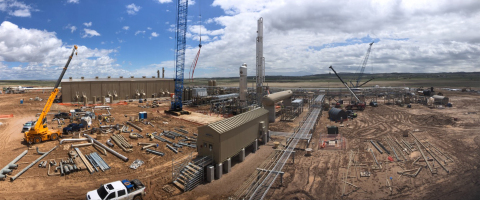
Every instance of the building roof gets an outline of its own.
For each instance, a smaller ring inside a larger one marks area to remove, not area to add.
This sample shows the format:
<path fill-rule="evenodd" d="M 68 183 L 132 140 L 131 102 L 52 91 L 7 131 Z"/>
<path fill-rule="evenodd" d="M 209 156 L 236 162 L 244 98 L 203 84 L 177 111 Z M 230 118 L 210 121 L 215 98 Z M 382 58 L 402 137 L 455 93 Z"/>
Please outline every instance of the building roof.
<path fill-rule="evenodd" d="M 244 124 L 263 115 L 268 113 L 268 110 L 267 110 L 263 108 L 258 108 L 232 117 L 219 121 L 206 125 L 206 126 L 211 128 L 220 134 L 227 132 Z"/>
<path fill-rule="evenodd" d="M 122 82 L 129 81 L 150 81 L 167 80 L 171 80 L 173 79 L 159 78 L 131 78 L 127 77 L 125 78 L 94 78 L 76 79 L 62 79 L 61 83 L 68 82 L 96 82 L 115 81 L 124 81 Z"/>

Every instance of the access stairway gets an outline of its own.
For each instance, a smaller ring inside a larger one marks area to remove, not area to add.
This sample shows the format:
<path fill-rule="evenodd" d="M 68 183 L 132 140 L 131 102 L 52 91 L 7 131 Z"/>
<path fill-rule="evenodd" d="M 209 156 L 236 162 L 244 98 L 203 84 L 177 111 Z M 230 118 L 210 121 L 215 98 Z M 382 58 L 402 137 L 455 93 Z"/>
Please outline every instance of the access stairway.
<path fill-rule="evenodd" d="M 207 157 L 203 157 L 193 160 L 183 167 L 180 171 L 180 172 L 176 178 L 173 182 L 173 184 L 184 191 L 184 192 L 193 190 L 196 187 L 204 181 L 204 167 L 211 163 L 212 163 L 213 160 L 209 156 Z"/>

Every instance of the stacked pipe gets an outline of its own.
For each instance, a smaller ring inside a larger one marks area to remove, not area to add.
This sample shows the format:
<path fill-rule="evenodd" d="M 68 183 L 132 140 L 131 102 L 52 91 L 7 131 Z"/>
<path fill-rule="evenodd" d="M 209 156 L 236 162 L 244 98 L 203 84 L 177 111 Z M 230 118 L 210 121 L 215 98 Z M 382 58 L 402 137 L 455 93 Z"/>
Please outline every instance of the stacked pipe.
<path fill-rule="evenodd" d="M 183 129 L 179 128 L 180 129 L 175 128 L 174 130 L 187 134 L 189 134 L 189 132 Z"/>
<path fill-rule="evenodd" d="M 126 152 L 132 152 L 133 150 L 132 151 L 133 146 L 127 142 L 125 138 L 121 135 L 119 134 L 115 134 L 111 136 L 111 139 L 121 148 Z"/>
<path fill-rule="evenodd" d="M 27 154 L 28 150 L 26 150 L 19 155 L 17 157 L 4 167 L 2 169 L 0 172 L 0 179 L 3 179 L 7 176 L 3 174 L 10 173 L 13 171 L 10 169 L 15 169 L 19 166 L 15 164 L 19 160 L 24 156 Z"/>
<path fill-rule="evenodd" d="M 182 138 L 188 139 L 188 137 L 182 134 L 172 131 L 164 131 L 164 133 L 166 133 L 171 134 L 177 137 L 184 137 Z M 175 130 L 177 130 L 176 128 Z"/>
<path fill-rule="evenodd" d="M 141 132 L 143 131 L 143 129 L 136 125 L 132 123 L 127 121 L 126 123 L 131 126 L 135 128 Z"/>
<path fill-rule="evenodd" d="M 85 165 L 87 169 L 89 172 L 90 173 L 94 173 L 95 171 L 93 167 L 89 162 L 88 160 L 82 153 L 78 148 L 75 148 L 75 151 L 76 149 L 78 155 Z M 63 163 L 61 162 L 60 162 L 61 164 Z M 64 173 L 62 172 L 61 172 L 62 174 Z"/>
<path fill-rule="evenodd" d="M 106 144 L 110 146 L 110 147 L 114 147 L 114 144 L 112 144 L 110 139 L 109 138 L 106 142 Z"/>
<path fill-rule="evenodd" d="M 154 133 L 151 134 L 155 137 L 154 138 L 163 142 L 170 143 L 168 144 L 172 144 L 174 143 L 170 141 L 161 137 L 162 135 L 163 134 L 158 135 L 157 136 L 155 131 Z"/>
<path fill-rule="evenodd" d="M 109 148 L 103 144 L 89 136 L 90 135 L 84 134 L 84 136 L 92 140 L 93 140 L 93 142 L 99 145 L 108 151 L 112 154 L 116 156 L 126 162 L 129 160 L 128 157 L 126 157 L 118 153 L 110 148 Z"/>
<path fill-rule="evenodd" d="M 102 171 L 104 171 L 110 169 L 110 166 L 95 152 L 94 152 L 89 155 L 92 159 Z"/>
<path fill-rule="evenodd" d="M 19 172 L 14 176 L 9 179 L 12 181 L 13 181 L 20 176 L 25 172 L 39 161 L 49 154 L 51 152 L 57 148 L 59 146 L 56 146 L 38 158 L 33 162 L 29 165 Z"/>

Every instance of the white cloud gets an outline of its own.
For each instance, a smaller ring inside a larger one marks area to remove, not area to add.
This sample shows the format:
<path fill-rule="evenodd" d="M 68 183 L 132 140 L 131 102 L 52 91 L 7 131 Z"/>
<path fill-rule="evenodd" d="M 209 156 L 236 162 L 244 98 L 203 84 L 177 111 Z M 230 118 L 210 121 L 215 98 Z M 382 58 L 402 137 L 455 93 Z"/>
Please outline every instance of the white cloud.
<path fill-rule="evenodd" d="M 76 26 L 73 26 L 69 24 L 64 28 L 72 30 L 71 31 L 72 34 L 77 28 Z"/>
<path fill-rule="evenodd" d="M 73 3 L 78 4 L 79 2 L 79 0 L 68 0 L 67 3 Z"/>
<path fill-rule="evenodd" d="M 86 22 L 82 24 L 87 27 L 88 27 L 92 26 L 92 22 L 87 22 L 89 23 Z"/>
<path fill-rule="evenodd" d="M 129 30 L 129 26 L 123 26 L 123 28 L 121 29 L 128 30 Z"/>
<path fill-rule="evenodd" d="M 100 36 L 100 35 L 96 30 L 88 29 L 84 28 L 84 35 L 83 33 L 82 38 L 86 38 L 86 37 L 90 38 L 94 36 Z"/>
<path fill-rule="evenodd" d="M 55 32 L 49 32 L 45 30 L 31 29 L 21 28 L 11 22 L 5 21 L 0 24 L 0 62 L 0 80 L 13 79 L 57 79 L 72 50 L 73 44 L 65 44 L 57 37 Z M 118 76 L 130 73 L 125 70 L 122 70 L 114 58 L 110 56 L 118 50 L 112 49 L 104 49 L 90 48 L 80 45 L 78 48 L 78 55 L 73 58 L 65 75 L 66 78 L 70 76 L 79 78 L 81 76 L 89 77 L 100 76 Z"/>
<path fill-rule="evenodd" d="M 35 9 L 34 9 L 29 5 L 27 5 L 24 3 L 20 1 L 14 0 L 4 0 L 0 1 L 0 11 L 5 12 L 7 12 L 9 15 L 19 17 L 31 17 L 31 12 L 34 11 L 39 11 Z"/>
<path fill-rule="evenodd" d="M 187 37 L 197 40 L 201 28 L 203 45 L 197 69 L 215 73 L 206 74 L 205 76 L 237 76 L 237 69 L 240 64 L 246 62 L 249 66 L 249 74 L 255 74 L 255 47 L 257 18 L 264 17 L 264 52 L 267 74 L 304 72 L 313 73 L 329 73 L 328 66 L 334 65 L 339 72 L 355 72 L 361 64 L 371 40 L 379 41 L 374 44 L 365 72 L 381 73 L 386 72 L 434 72 L 479 71 L 480 56 L 480 36 L 476 30 L 480 30 L 480 1 L 468 0 L 453 4 L 447 0 L 413 1 L 326 1 L 310 0 L 284 1 L 270 0 L 259 2 L 255 0 L 215 0 L 212 5 L 223 9 L 226 15 L 206 20 L 204 24 L 213 24 L 219 28 L 209 30 L 205 26 L 192 25 L 188 27 Z M 199 49 L 194 44 L 186 50 L 186 62 L 192 61 Z M 169 31 L 175 32 L 174 27 L 170 27 Z"/>
<path fill-rule="evenodd" d="M 141 30 L 137 31 L 136 30 L 135 35 L 141 34 L 139 33 L 144 34 L 145 34 L 146 31 L 139 31 Z"/>
<path fill-rule="evenodd" d="M 158 2 L 162 4 L 165 3 L 170 3 L 173 1 L 171 0 L 158 0 Z"/>
<path fill-rule="evenodd" d="M 152 32 L 151 35 L 153 37 L 158 37 L 160 35 L 155 32 Z"/>
<path fill-rule="evenodd" d="M 126 6 L 127 10 L 127 13 L 130 15 L 135 15 L 141 8 L 140 6 L 136 6 L 133 2 L 132 4 Z"/>
<path fill-rule="evenodd" d="M 152 28 L 151 27 L 147 27 L 148 30 L 152 30 Z"/>

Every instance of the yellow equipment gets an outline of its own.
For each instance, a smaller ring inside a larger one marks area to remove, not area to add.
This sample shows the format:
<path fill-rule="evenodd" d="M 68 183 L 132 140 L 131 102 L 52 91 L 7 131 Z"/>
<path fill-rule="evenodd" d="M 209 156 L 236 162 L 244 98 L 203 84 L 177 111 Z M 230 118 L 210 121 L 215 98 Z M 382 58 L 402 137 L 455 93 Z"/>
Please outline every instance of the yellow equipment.
<path fill-rule="evenodd" d="M 47 125 L 47 121 L 46 117 L 52 105 L 54 100 L 59 92 L 58 87 L 63 77 L 74 54 L 77 49 L 77 47 L 75 44 L 72 52 L 60 76 L 55 85 L 54 89 L 49 97 L 43 110 L 35 125 L 35 127 L 30 130 L 25 132 L 24 139 L 27 143 L 39 143 L 43 141 L 50 140 L 57 140 L 59 135 L 61 132 L 58 130 L 52 131 L 48 129 Z"/>

